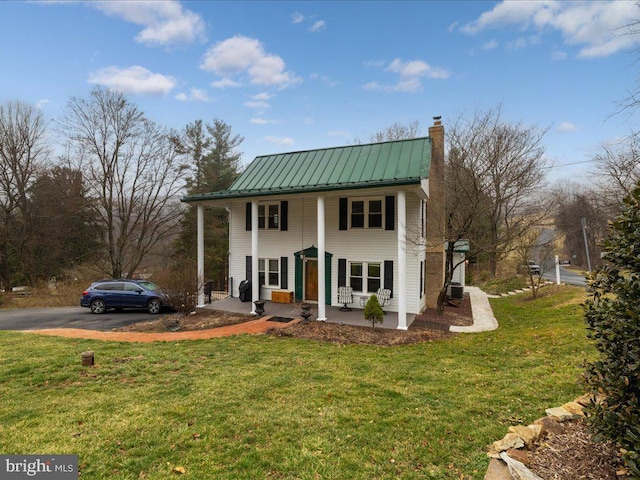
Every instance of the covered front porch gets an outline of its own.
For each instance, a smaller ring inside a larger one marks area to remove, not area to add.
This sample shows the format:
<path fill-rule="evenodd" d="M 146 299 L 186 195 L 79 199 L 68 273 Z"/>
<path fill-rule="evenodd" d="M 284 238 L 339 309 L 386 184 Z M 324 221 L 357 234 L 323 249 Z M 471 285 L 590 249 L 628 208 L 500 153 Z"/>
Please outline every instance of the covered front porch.
<path fill-rule="evenodd" d="M 329 314 L 326 322 L 358 326 L 371 326 L 371 322 L 364 319 L 363 309 L 352 306 L 352 311 L 342 311 L 339 307 L 324 305 L 325 311 Z M 229 297 L 199 306 L 199 309 L 207 310 L 207 309 L 246 314 L 253 310 L 251 302 L 242 302 L 238 297 Z M 276 303 L 269 301 L 265 301 L 265 313 L 261 316 L 273 316 L 293 318 L 300 318 L 300 310 L 298 304 L 290 304 Z M 387 312 L 382 323 L 376 325 L 376 328 L 398 329 L 398 312 Z M 311 320 L 316 320 L 318 317 L 318 304 L 311 304 Z M 411 325 L 415 318 L 415 314 L 405 314 L 407 327 Z"/>

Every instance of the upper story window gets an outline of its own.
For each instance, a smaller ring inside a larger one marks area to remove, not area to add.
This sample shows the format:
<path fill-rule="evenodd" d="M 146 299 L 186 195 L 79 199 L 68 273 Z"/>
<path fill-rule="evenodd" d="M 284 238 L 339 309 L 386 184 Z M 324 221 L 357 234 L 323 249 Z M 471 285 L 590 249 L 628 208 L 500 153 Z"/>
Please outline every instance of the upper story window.
<path fill-rule="evenodd" d="M 280 218 L 280 205 L 278 202 L 273 204 L 264 204 L 258 206 L 258 225 L 260 229 L 280 229 L 280 224 L 279 220 Z"/>
<path fill-rule="evenodd" d="M 350 226 L 352 229 L 357 228 L 383 228 L 383 220 L 384 216 L 383 211 L 383 205 L 384 203 L 382 198 L 375 198 L 373 199 L 356 199 L 350 200 Z"/>

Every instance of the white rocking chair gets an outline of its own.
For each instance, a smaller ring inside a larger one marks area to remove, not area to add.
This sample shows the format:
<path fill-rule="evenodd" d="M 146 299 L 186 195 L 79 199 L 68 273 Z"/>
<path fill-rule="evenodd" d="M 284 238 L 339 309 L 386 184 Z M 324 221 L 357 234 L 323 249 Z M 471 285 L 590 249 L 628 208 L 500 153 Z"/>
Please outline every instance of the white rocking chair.
<path fill-rule="evenodd" d="M 340 311 L 351 311 L 353 310 L 346 305 L 353 303 L 353 297 L 352 288 L 348 286 L 338 287 L 338 303 L 342 303 L 344 305 L 340 309 Z"/>
<path fill-rule="evenodd" d="M 379 303 L 382 308 L 383 306 L 383 313 L 385 314 L 388 313 L 384 311 L 384 306 L 391 304 L 390 303 L 391 293 L 392 293 L 390 289 L 379 288 L 376 294 Z"/>

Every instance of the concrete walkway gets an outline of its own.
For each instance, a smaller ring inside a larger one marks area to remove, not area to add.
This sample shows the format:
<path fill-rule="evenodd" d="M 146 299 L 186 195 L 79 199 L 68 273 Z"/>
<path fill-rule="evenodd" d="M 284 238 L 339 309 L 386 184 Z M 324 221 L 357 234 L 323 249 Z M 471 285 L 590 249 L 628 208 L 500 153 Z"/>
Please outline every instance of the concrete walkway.
<path fill-rule="evenodd" d="M 477 287 L 465 286 L 465 290 L 470 296 L 473 320 L 473 325 L 469 326 L 451 326 L 449 331 L 456 333 L 475 333 L 495 330 L 499 326 L 488 300 L 487 294 Z"/>

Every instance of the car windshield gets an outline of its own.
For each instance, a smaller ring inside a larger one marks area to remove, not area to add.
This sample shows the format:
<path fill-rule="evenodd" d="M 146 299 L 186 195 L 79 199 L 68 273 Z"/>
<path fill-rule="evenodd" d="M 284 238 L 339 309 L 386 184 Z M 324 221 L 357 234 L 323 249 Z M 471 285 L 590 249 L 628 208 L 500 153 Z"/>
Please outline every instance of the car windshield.
<path fill-rule="evenodd" d="M 136 283 L 146 289 L 144 290 L 153 291 L 160 290 L 160 287 L 154 283 L 149 281 L 140 281 Z"/>

